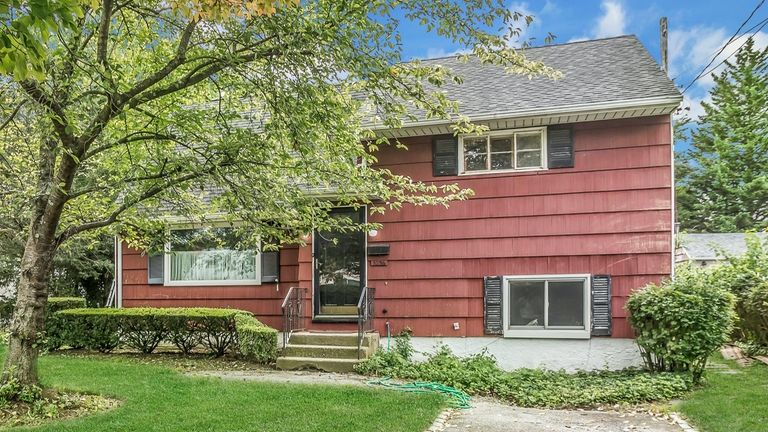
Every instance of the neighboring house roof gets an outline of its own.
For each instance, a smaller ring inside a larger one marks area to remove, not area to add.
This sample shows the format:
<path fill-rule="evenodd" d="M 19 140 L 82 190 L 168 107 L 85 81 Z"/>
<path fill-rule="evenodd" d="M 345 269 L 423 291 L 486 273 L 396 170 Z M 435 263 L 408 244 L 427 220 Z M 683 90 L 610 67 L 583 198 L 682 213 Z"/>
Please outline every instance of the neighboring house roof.
<path fill-rule="evenodd" d="M 534 77 L 530 79 L 524 75 L 507 73 L 501 66 L 483 64 L 472 56 L 468 62 L 463 62 L 456 56 L 424 60 L 425 64 L 437 63 L 450 69 L 465 79 L 462 85 L 447 81 L 442 88 L 450 99 L 459 101 L 460 113 L 474 119 L 479 119 L 497 116 L 512 116 L 567 107 L 576 107 L 612 103 L 629 105 L 633 101 L 657 99 L 681 100 L 680 92 L 634 35 L 530 48 L 521 51 L 527 59 L 539 61 L 561 72 L 564 76 L 557 80 L 544 77 Z"/>
<path fill-rule="evenodd" d="M 688 259 L 699 261 L 724 259 L 723 254 L 731 256 L 741 256 L 747 251 L 746 238 L 747 234 L 743 233 L 707 233 L 705 234 L 680 234 L 681 246 Z M 762 242 L 768 239 L 768 233 L 756 233 Z"/>

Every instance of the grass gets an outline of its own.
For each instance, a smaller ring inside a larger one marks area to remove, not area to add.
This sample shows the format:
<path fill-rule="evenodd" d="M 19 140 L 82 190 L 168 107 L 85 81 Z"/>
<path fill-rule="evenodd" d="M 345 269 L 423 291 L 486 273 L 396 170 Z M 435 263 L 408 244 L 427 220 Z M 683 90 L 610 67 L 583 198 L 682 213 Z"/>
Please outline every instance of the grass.
<path fill-rule="evenodd" d="M 210 378 L 188 377 L 165 365 L 152 365 L 106 357 L 68 356 L 53 355 L 40 358 L 40 374 L 43 384 L 61 389 L 100 394 L 121 400 L 122 404 L 113 410 L 69 420 L 52 422 L 32 429 L 42 431 L 84 431 L 105 430 L 138 431 L 402 431 L 422 431 L 428 427 L 446 403 L 441 396 L 433 395 L 417 395 L 364 388 L 342 386 L 298 385 L 232 381 Z M 5 348 L 1 347 L 0 357 L 4 357 Z"/>
<path fill-rule="evenodd" d="M 768 431 L 768 366 L 758 362 L 747 368 L 743 368 L 730 361 L 719 358 L 712 358 L 711 363 L 737 371 L 733 374 L 718 373 L 715 369 L 708 369 L 706 376 L 706 386 L 694 392 L 675 408 L 681 412 L 702 432 L 764 431 Z"/>

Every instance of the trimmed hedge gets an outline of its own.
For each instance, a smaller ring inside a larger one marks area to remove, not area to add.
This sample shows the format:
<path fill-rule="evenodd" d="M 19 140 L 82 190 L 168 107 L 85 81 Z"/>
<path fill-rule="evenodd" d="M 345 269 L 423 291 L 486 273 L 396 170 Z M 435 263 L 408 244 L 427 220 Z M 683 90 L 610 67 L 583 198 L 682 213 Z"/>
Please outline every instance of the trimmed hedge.
<path fill-rule="evenodd" d="M 277 349 L 277 331 L 261 324 L 250 312 L 232 309 L 202 308 L 117 308 L 82 308 L 57 311 L 52 318 L 56 327 L 49 332 L 49 349 L 55 349 L 65 345 L 77 348 L 85 348 L 107 352 L 124 345 L 145 353 L 152 353 L 162 341 L 173 343 L 182 353 L 188 353 L 198 347 L 204 347 L 212 354 L 220 356 L 229 351 L 236 352 L 240 335 L 236 323 L 239 319 L 249 358 L 250 356 L 256 361 L 271 362 Z M 271 331 L 274 338 L 274 347 L 266 342 L 266 335 Z"/>
<path fill-rule="evenodd" d="M 240 314 L 235 317 L 236 330 L 239 340 L 239 347 L 242 355 L 258 363 L 268 364 L 276 361 L 278 352 L 277 337 L 278 331 L 263 324 L 253 317 L 245 314 Z"/>
<path fill-rule="evenodd" d="M 86 308 L 86 299 L 82 297 L 49 297 L 47 301 L 47 311 L 46 311 L 49 316 L 54 313 L 60 310 L 80 308 Z"/>
<path fill-rule="evenodd" d="M 49 297 L 47 300 L 46 313 L 46 317 L 50 317 L 56 311 L 65 309 L 82 308 L 86 307 L 86 299 L 82 297 Z M 14 311 L 16 301 L 16 297 L 5 297 L 0 299 L 0 325 L 9 325 Z"/>

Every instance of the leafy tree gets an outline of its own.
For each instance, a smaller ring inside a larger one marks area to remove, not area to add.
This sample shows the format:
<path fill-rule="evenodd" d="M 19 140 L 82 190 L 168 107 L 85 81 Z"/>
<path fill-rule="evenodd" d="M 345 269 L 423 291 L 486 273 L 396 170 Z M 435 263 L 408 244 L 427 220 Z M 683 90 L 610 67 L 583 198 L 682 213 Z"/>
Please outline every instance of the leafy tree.
<path fill-rule="evenodd" d="M 244 222 L 251 241 L 269 237 L 282 242 L 300 242 L 302 234 L 317 229 L 369 229 L 344 218 L 328 218 L 328 210 L 336 205 L 369 206 L 374 213 L 407 205 L 444 205 L 472 194 L 453 185 L 424 184 L 373 166 L 375 149 L 389 142 L 373 132 L 373 128 L 395 128 L 417 116 L 456 120 L 456 131 L 478 130 L 459 115 L 457 104 L 438 89 L 447 80 L 461 80 L 443 67 L 417 62 L 402 63 L 399 23 L 403 17 L 473 52 L 480 61 L 500 65 L 515 73 L 557 75 L 541 63 L 528 61 L 510 45 L 520 32 L 516 24 L 523 16 L 510 10 L 499 0 L 454 1 L 450 0 L 324 0 L 296 3 L 214 1 L 206 0 L 179 3 L 154 0 L 105 0 L 84 6 L 74 26 L 60 26 L 46 44 L 43 73 L 36 79 L 6 74 L 0 96 L 0 222 L 0 229 L 19 230 L 7 221 L 21 222 L 23 245 L 17 298 L 3 380 L 14 378 L 23 384 L 36 384 L 37 334 L 43 327 L 45 301 L 56 250 L 71 241 L 81 242 L 103 233 L 118 233 L 132 245 L 153 248 L 166 231 L 159 209 L 200 222 L 210 215 Z"/>
<path fill-rule="evenodd" d="M 681 228 L 695 232 L 729 232 L 768 228 L 768 49 L 756 50 L 750 37 L 736 55 L 735 63 L 727 62 L 724 71 L 715 78 L 715 87 L 711 90 L 712 102 L 703 104 L 705 114 L 700 118 L 698 130 L 692 132 L 692 146 L 678 166 L 678 209 Z"/>

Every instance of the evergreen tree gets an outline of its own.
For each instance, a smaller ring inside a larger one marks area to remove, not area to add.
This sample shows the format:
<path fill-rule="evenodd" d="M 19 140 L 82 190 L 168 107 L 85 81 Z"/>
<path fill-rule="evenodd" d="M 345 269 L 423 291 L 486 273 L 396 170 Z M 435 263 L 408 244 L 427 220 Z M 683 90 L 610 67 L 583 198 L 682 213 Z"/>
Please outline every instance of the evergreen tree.
<path fill-rule="evenodd" d="M 754 47 L 754 42 L 750 37 L 738 52 L 734 63 L 726 62 L 724 71 L 718 75 L 714 75 L 715 85 L 711 92 L 711 102 L 702 104 L 705 112 L 699 121 L 698 129 L 692 133 L 692 148 L 684 154 L 678 168 L 677 202 L 678 216 L 682 229 L 694 232 L 729 232 L 768 228 L 768 48 L 759 50 Z"/>

